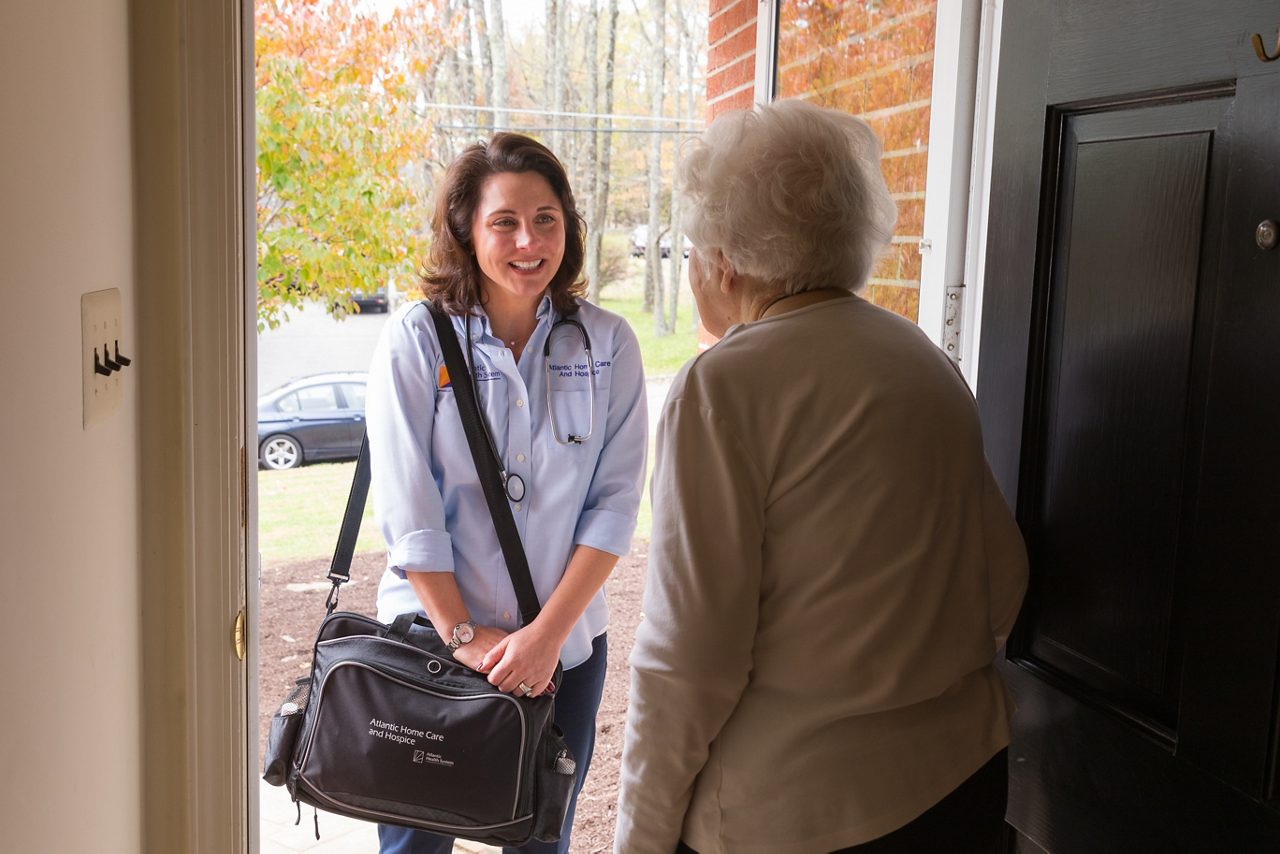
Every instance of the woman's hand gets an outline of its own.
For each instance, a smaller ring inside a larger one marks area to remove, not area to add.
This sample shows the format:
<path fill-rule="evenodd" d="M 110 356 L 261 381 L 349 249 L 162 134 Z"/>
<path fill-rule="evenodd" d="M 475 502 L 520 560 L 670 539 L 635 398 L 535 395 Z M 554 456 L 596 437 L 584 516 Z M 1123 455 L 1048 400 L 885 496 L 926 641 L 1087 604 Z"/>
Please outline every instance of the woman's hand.
<path fill-rule="evenodd" d="M 487 653 L 507 637 L 507 633 L 498 627 L 477 625 L 474 630 L 474 636 L 471 641 L 458 647 L 453 653 L 454 659 L 468 667 L 474 670 L 481 671 L 480 663 Z"/>
<path fill-rule="evenodd" d="M 489 682 L 502 691 L 520 696 L 538 696 L 548 689 L 560 656 L 563 639 L 553 635 L 536 621 L 531 624 L 503 637 L 487 651 L 477 670 L 489 673 Z M 519 688 L 522 684 L 532 689 L 527 694 Z"/>

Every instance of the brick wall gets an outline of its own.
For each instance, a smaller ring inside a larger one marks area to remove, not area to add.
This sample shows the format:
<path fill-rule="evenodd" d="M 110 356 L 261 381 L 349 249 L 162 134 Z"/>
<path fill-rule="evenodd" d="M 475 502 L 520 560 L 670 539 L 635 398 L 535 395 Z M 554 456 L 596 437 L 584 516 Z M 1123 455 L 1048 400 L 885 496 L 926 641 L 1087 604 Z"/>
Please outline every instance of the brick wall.
<path fill-rule="evenodd" d="M 757 0 L 709 0 L 707 79 L 708 122 L 726 110 L 750 108 L 754 102 L 755 57 Z"/>
<path fill-rule="evenodd" d="M 882 171 L 900 211 L 893 241 L 870 276 L 868 298 L 913 320 L 918 318 L 921 259 L 917 248 L 922 232 L 932 82 L 936 0 L 789 0 L 783 3 L 779 31 L 778 97 L 801 97 L 863 117 L 883 141 Z M 708 120 L 729 109 L 749 107 L 753 102 L 757 0 L 709 0 Z"/>

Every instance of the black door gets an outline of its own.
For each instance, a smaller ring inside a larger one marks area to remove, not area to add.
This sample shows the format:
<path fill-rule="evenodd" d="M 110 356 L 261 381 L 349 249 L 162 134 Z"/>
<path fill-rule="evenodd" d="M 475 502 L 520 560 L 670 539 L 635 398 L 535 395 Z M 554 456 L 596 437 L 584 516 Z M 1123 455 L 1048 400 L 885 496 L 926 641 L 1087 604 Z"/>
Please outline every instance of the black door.
<path fill-rule="evenodd" d="M 1275 54 L 1280 3 L 1110 0 L 1020 0 L 1004 4 L 978 389 L 989 455 L 1027 537 L 1033 572 L 1027 602 L 1003 669 L 1018 702 L 1011 758 L 1010 820 L 1018 850 L 1061 852 L 1280 852 L 1280 790 L 1277 786 L 1277 673 L 1280 649 L 1280 250 L 1259 247 L 1259 223 L 1280 219 L 1280 63 L 1260 60 L 1249 38 L 1256 32 Z"/>

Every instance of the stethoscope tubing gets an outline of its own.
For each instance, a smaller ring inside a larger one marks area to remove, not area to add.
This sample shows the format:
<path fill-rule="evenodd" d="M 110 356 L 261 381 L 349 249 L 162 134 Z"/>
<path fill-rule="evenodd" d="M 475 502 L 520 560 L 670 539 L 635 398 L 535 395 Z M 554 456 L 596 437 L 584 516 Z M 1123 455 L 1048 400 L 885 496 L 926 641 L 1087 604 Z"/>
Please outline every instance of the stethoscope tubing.
<path fill-rule="evenodd" d="M 547 389 L 547 407 L 549 424 L 553 437 L 557 443 L 565 446 L 582 444 L 590 439 L 594 431 L 594 417 L 597 403 L 594 376 L 595 365 L 589 336 L 584 326 L 574 318 L 563 317 L 552 325 L 543 348 L 544 367 Z M 582 337 L 584 352 L 586 356 L 589 391 L 589 419 L 587 432 L 582 435 L 567 433 L 567 438 L 561 440 L 552 403 L 550 356 L 551 341 L 556 329 L 563 325 L 570 325 L 576 328 Z M 518 474 L 508 472 L 496 449 L 486 418 L 481 407 L 480 418 L 487 445 L 499 469 L 507 496 L 513 502 L 521 502 L 527 493 L 525 482 Z M 471 317 L 469 313 L 464 320 L 469 378 L 476 400 L 480 401 L 479 387 L 475 376 L 473 342 L 471 334 Z"/>
<path fill-rule="evenodd" d="M 594 431 L 594 416 L 596 409 L 596 389 L 594 379 L 595 366 L 589 336 L 583 325 L 572 317 L 563 317 L 552 326 L 544 345 L 544 369 L 546 377 L 547 411 L 553 437 L 557 443 L 563 445 L 582 444 L 589 440 Z M 589 418 L 588 429 L 585 435 L 578 435 L 568 432 L 566 440 L 561 440 L 555 417 L 555 411 L 552 402 L 552 381 L 550 363 L 550 352 L 552 337 L 556 329 L 563 325 L 571 325 L 577 329 L 582 337 L 583 347 L 587 362 L 586 366 L 589 389 Z"/>

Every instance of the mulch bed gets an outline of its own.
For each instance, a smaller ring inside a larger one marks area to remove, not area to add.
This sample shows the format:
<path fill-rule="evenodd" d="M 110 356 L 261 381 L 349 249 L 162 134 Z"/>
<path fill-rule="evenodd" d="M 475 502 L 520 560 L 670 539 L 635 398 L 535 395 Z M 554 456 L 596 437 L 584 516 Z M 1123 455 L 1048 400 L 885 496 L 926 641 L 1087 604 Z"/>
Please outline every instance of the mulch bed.
<path fill-rule="evenodd" d="M 629 681 L 627 662 L 639 620 L 646 558 L 646 543 L 637 543 L 631 554 L 620 560 L 606 588 L 611 614 L 609 633 L 609 662 L 601 707 L 597 719 L 597 741 L 590 773 L 578 803 L 572 846 L 574 852 L 611 852 L 616 799 Z M 259 696 L 260 742 L 264 747 L 271 714 L 300 677 L 309 670 L 312 643 L 323 614 L 329 584 L 323 580 L 329 564 L 328 558 L 265 566 L 262 571 L 259 612 Z M 374 616 L 377 586 L 385 565 L 382 553 L 356 554 L 351 567 L 351 582 L 343 586 L 339 608 Z"/>

